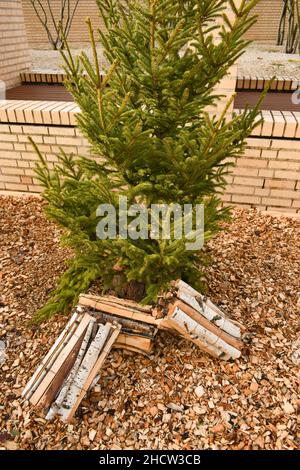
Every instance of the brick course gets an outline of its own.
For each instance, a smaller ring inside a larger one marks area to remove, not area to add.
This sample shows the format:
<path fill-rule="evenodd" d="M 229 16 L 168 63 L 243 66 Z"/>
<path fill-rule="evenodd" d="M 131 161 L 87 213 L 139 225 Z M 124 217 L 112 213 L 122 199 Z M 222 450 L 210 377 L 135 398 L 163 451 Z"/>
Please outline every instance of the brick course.
<path fill-rule="evenodd" d="M 246 38 L 263 43 L 276 44 L 279 20 L 282 7 L 282 0 L 261 0 L 258 5 L 254 8 L 254 14 L 258 15 L 258 21 L 249 31 L 246 35 Z M 104 30 L 104 26 L 102 21 L 99 17 L 98 9 L 95 0 L 81 0 L 77 11 L 75 15 L 69 38 L 70 42 L 74 45 L 81 45 L 89 42 L 85 20 L 87 16 L 91 17 L 94 25 Z M 50 47 L 46 34 L 42 26 L 37 19 L 34 11 L 28 0 L 22 0 L 28 39 L 31 47 L 36 47 L 41 46 L 46 47 Z M 55 6 L 53 10 L 56 15 L 60 4 L 60 0 L 51 0 L 51 4 Z"/>
<path fill-rule="evenodd" d="M 25 71 L 29 68 L 30 64 L 29 52 L 22 7 L 20 0 L 1 0 L 0 3 L 0 81 L 4 82 L 7 89 L 19 84 L 20 82 L 20 73 Z"/>
<path fill-rule="evenodd" d="M 65 103 L 58 103 L 36 102 L 27 115 L 27 122 L 19 122 L 17 110 L 26 111 L 25 103 L 21 102 L 12 102 L 2 101 L 0 105 L 0 190 L 39 192 L 40 188 L 34 179 L 34 165 L 38 158 L 28 141 L 29 134 L 39 146 L 50 166 L 57 162 L 57 154 L 61 145 L 66 152 L 83 155 L 90 154 L 88 143 L 74 126 L 76 121 L 76 113 L 80 111 L 75 104 Z M 256 207 L 263 210 L 279 212 L 287 214 L 300 214 L 300 140 L 285 137 L 281 138 L 263 135 L 261 130 L 259 137 L 252 137 L 248 139 L 245 155 L 238 159 L 236 167 L 227 177 L 228 185 L 223 200 L 225 204 L 230 204 L 240 207 Z M 295 116 L 297 123 L 297 128 L 300 127 L 300 117 Z M 276 127 L 276 119 L 281 116 L 274 115 L 274 127 Z"/>

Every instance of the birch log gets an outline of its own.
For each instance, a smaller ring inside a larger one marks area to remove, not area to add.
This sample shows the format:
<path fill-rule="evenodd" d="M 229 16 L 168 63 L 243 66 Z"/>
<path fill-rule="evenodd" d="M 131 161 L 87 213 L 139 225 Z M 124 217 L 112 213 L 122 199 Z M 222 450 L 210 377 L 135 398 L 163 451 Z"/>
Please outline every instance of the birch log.
<path fill-rule="evenodd" d="M 53 364 L 54 359 L 59 353 L 62 349 L 68 339 L 72 335 L 71 331 L 75 330 L 78 325 L 80 321 L 79 317 L 79 313 L 80 312 L 76 311 L 71 318 L 45 357 L 25 387 L 22 393 L 22 397 L 26 399 L 30 398 L 30 393 L 33 386 L 37 387 L 37 382 L 42 381 L 41 376 L 46 374 L 46 369 L 50 367 L 51 361 Z"/>
<path fill-rule="evenodd" d="M 172 315 L 168 318 L 169 324 L 174 326 L 175 330 L 177 324 L 180 328 L 181 332 L 185 331 L 185 336 L 189 338 L 189 339 L 207 352 L 209 351 L 214 357 L 225 359 L 235 359 L 240 357 L 241 353 L 239 350 L 231 346 L 218 336 L 203 327 L 178 307 L 176 307 Z"/>
<path fill-rule="evenodd" d="M 38 403 L 39 407 L 44 409 L 48 409 L 55 399 L 59 392 L 65 379 L 70 372 L 75 362 L 77 357 L 80 350 L 81 345 L 85 335 L 84 331 L 70 352 L 67 356 L 62 362 L 60 366 L 55 374 L 52 379 L 47 389 L 42 395 Z"/>
<path fill-rule="evenodd" d="M 96 319 L 102 323 L 106 323 L 108 321 L 112 322 L 113 321 L 120 323 L 125 330 L 143 333 L 154 337 L 158 329 L 152 325 L 147 324 L 128 319 L 110 314 L 106 314 L 98 311 L 95 314 Z"/>
<path fill-rule="evenodd" d="M 74 380 L 69 389 L 66 395 L 61 407 L 59 408 L 58 413 L 62 418 L 64 420 L 72 407 L 77 400 L 90 373 L 98 358 L 100 353 L 103 348 L 111 330 L 112 325 L 109 322 L 105 325 L 100 325 L 97 333 L 95 337 L 90 345 L 74 378 Z"/>
<path fill-rule="evenodd" d="M 112 326 L 113 331 L 112 331 L 111 335 L 105 344 L 102 351 L 90 373 L 86 380 L 78 397 L 76 402 L 73 405 L 69 413 L 65 415 L 64 420 L 68 422 L 72 419 L 79 405 L 85 394 L 89 389 L 95 378 L 101 368 L 113 345 L 117 339 L 121 330 L 121 325 L 117 324 Z"/>
<path fill-rule="evenodd" d="M 55 347 L 51 354 L 46 356 L 47 359 L 42 363 L 40 372 L 34 376 L 34 381 L 29 389 L 26 394 L 26 399 L 30 400 L 33 404 L 37 404 L 38 398 L 37 391 L 47 376 L 47 375 L 62 353 L 77 330 L 80 323 L 80 317 L 78 317 L 76 321 L 72 324 L 70 328 L 63 337 L 62 341 Z M 34 398 L 36 394 L 36 399 Z"/>
<path fill-rule="evenodd" d="M 206 299 L 197 291 L 183 281 L 182 280 L 176 282 L 175 286 L 178 288 L 177 297 L 185 302 L 190 305 L 201 314 L 210 321 L 214 321 L 217 326 L 225 331 L 229 334 L 237 338 L 241 338 L 241 330 L 245 329 L 242 325 L 235 321 L 229 318 L 215 305 L 208 299 Z"/>
<path fill-rule="evenodd" d="M 119 305 L 117 307 L 111 304 L 105 303 L 107 302 L 102 302 L 102 298 L 100 297 L 88 295 L 80 295 L 79 300 L 79 304 L 102 312 L 126 318 L 132 320 L 143 322 L 147 324 L 151 324 L 156 326 L 156 322 L 152 315 L 145 313 L 141 312 L 137 312 L 130 308 Z"/>
<path fill-rule="evenodd" d="M 59 370 L 62 366 L 64 362 L 72 351 L 76 344 L 87 327 L 91 317 L 87 314 L 85 314 L 77 328 L 74 333 L 72 333 L 69 339 L 59 355 L 55 360 L 47 371 L 45 376 L 42 381 L 34 385 L 33 392 L 32 396 L 30 397 L 30 401 L 34 406 L 38 403 L 41 397 L 50 385 L 55 376 Z"/>
<path fill-rule="evenodd" d="M 152 313 L 152 307 L 149 305 L 141 305 L 136 302 L 132 300 L 127 299 L 123 299 L 113 296 L 103 296 L 101 298 L 109 303 L 117 304 L 129 307 L 135 309 L 135 310 L 150 314 Z"/>
<path fill-rule="evenodd" d="M 177 299 L 169 311 L 171 315 L 173 311 L 177 307 L 205 329 L 206 330 L 214 334 L 221 339 L 230 345 L 239 350 L 243 348 L 243 343 L 237 338 L 229 334 L 218 327 L 212 322 L 208 320 L 189 305 Z"/>
<path fill-rule="evenodd" d="M 46 419 L 49 420 L 53 418 L 58 411 L 64 400 L 70 387 L 81 364 L 83 360 L 84 355 L 87 349 L 89 341 L 90 340 L 94 324 L 96 320 L 92 318 L 89 324 L 78 354 L 74 364 L 69 374 L 65 380 L 61 389 L 55 401 L 51 406 L 46 416 Z"/>

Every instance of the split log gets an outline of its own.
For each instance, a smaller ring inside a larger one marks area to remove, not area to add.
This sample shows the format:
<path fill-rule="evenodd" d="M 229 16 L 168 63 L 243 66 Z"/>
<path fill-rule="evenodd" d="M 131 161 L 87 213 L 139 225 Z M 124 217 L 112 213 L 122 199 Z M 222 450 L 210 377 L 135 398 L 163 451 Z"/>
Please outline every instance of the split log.
<path fill-rule="evenodd" d="M 235 359 L 240 357 L 240 351 L 227 343 L 219 336 L 210 332 L 187 314 L 176 305 L 170 316 L 162 322 L 166 321 L 167 325 L 180 333 L 186 338 L 198 345 L 201 349 L 215 357 L 225 359 Z"/>
<path fill-rule="evenodd" d="M 160 328 L 165 328 L 176 331 L 186 338 L 198 345 L 204 351 L 214 357 L 225 359 L 235 359 L 240 357 L 243 344 L 241 340 L 242 332 L 243 328 L 238 323 L 231 320 L 217 307 L 189 285 L 180 280 L 173 283 L 176 290 L 172 295 L 167 296 L 162 308 L 167 309 L 167 316 L 157 321 Z"/>
<path fill-rule="evenodd" d="M 82 341 L 87 327 L 91 318 L 89 314 L 85 314 L 82 319 L 78 327 L 73 334 L 72 334 L 64 348 L 62 350 L 58 357 L 56 357 L 50 367 L 46 369 L 46 373 L 40 383 L 34 385 L 32 390 L 32 394 L 29 400 L 33 405 L 37 405 L 43 395 L 51 384 L 51 383 L 54 378 L 59 372 L 59 370 L 63 367 L 64 363 L 72 352 L 74 348 L 79 348 Z M 71 367 L 74 365 L 72 363 Z"/>
<path fill-rule="evenodd" d="M 114 345 L 115 348 L 126 349 L 133 348 L 138 351 L 144 354 L 150 354 L 152 350 L 153 346 L 153 342 L 151 338 L 135 335 L 130 335 L 122 333 L 121 332 L 118 338 L 118 339 Z"/>
<path fill-rule="evenodd" d="M 129 307 L 145 313 L 152 314 L 152 306 L 148 305 L 141 305 L 138 303 L 132 300 L 127 299 L 123 299 L 113 296 L 104 296 L 100 298 L 114 304 L 117 304 Z"/>
<path fill-rule="evenodd" d="M 64 414 L 63 420 L 67 422 L 71 420 L 84 396 L 87 392 L 98 372 L 101 368 L 105 360 L 117 338 L 121 330 L 121 325 L 113 325 L 113 331 L 111 335 L 104 346 L 102 351 L 95 364 L 82 387 L 81 391 L 76 401 L 71 408 L 68 413 Z"/>
<path fill-rule="evenodd" d="M 79 305 L 88 307 L 106 313 L 114 315 L 118 317 L 122 317 L 131 320 L 140 321 L 140 322 L 152 325 L 157 326 L 156 321 L 151 314 L 144 313 L 135 311 L 129 307 L 121 306 L 121 305 L 117 307 L 106 302 L 102 301 L 102 297 L 87 295 L 81 295 L 79 298 Z"/>
<path fill-rule="evenodd" d="M 54 415 L 56 410 L 61 406 L 76 375 L 81 364 L 85 353 L 88 346 L 89 341 L 91 337 L 93 328 L 95 321 L 93 317 L 89 324 L 78 354 L 74 364 L 61 389 L 58 396 L 52 406 L 48 414 L 48 419 L 52 414 Z M 49 403 L 49 404 L 53 401 L 52 399 Z M 45 403 L 46 406 L 48 403 Z"/>
<path fill-rule="evenodd" d="M 90 314 L 95 316 L 95 317 L 98 322 L 105 323 L 108 321 L 114 321 L 122 325 L 122 331 L 134 332 L 147 335 L 150 337 L 154 337 L 158 329 L 153 325 L 146 324 L 142 322 L 133 320 L 124 318 L 126 317 L 119 317 L 115 315 L 108 314 L 98 311 L 90 311 Z"/>
<path fill-rule="evenodd" d="M 37 382 L 41 381 L 47 370 L 51 365 L 51 361 L 53 361 L 53 358 L 57 356 L 67 342 L 72 333 L 69 331 L 76 329 L 80 321 L 78 318 L 79 316 L 79 311 L 77 310 L 73 315 L 70 320 L 53 345 L 35 372 L 30 380 L 27 384 L 22 393 L 22 397 L 26 399 L 30 398 L 30 394 L 33 386 L 37 387 Z"/>
<path fill-rule="evenodd" d="M 112 325 L 108 323 L 105 325 L 100 325 L 97 333 L 86 352 L 86 353 L 70 387 L 61 406 L 56 403 L 58 407 L 58 413 L 64 421 L 66 420 L 78 399 L 89 376 L 104 346 L 111 331 Z"/>
<path fill-rule="evenodd" d="M 177 295 L 178 298 L 185 297 L 181 299 L 187 303 L 192 302 L 190 305 L 205 316 L 209 320 L 211 321 L 213 317 L 217 316 L 221 317 L 220 319 L 216 318 L 215 321 L 218 326 L 226 331 L 230 334 L 240 339 L 241 331 L 245 331 L 245 327 L 241 324 L 235 320 L 228 318 L 211 300 L 206 298 L 196 290 L 180 279 L 173 284 L 178 290 Z"/>
<path fill-rule="evenodd" d="M 194 309 L 178 299 L 173 305 L 169 312 L 170 316 L 177 307 L 196 322 L 198 324 L 207 332 L 206 334 L 208 337 L 210 332 L 227 343 L 237 349 L 241 349 L 243 347 L 243 343 L 239 340 L 236 337 L 232 336 L 215 325 L 213 321 L 208 321 L 205 317 L 200 314 Z"/>
<path fill-rule="evenodd" d="M 59 392 L 66 376 L 69 374 L 72 369 L 77 357 L 80 350 L 81 344 L 84 338 L 85 333 L 82 333 L 81 337 L 78 340 L 71 352 L 63 362 L 58 372 L 55 374 L 51 383 L 47 389 L 43 394 L 40 399 L 38 403 L 39 407 L 47 410 Z"/>

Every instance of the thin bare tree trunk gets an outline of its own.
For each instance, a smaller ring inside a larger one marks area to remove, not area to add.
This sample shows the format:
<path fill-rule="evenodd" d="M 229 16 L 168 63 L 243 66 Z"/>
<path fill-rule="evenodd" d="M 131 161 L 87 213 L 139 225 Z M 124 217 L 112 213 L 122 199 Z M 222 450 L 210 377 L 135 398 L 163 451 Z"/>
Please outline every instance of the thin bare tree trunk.
<path fill-rule="evenodd" d="M 286 53 L 295 53 L 298 51 L 300 54 L 300 15 L 299 0 L 283 0 L 283 4 L 284 3 L 280 20 L 279 25 L 277 43 L 279 45 L 283 45 L 285 42 L 285 49 Z"/>
<path fill-rule="evenodd" d="M 56 16 L 53 9 L 53 2 L 50 0 L 29 0 L 35 12 L 47 35 L 48 39 L 54 50 L 64 49 L 65 45 L 65 40 L 68 38 L 72 25 L 80 0 L 73 0 L 74 4 L 73 7 L 71 4 L 72 0 L 61 0 L 59 10 L 59 14 Z"/>

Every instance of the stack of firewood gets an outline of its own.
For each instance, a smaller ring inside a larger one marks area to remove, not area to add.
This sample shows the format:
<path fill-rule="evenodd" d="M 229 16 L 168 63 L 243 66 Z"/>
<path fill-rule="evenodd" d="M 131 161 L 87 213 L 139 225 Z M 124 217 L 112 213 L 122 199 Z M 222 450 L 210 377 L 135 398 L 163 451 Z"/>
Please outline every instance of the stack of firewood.
<path fill-rule="evenodd" d="M 183 281 L 176 281 L 167 295 L 162 296 L 156 306 L 144 306 L 132 301 L 110 296 L 81 295 L 75 313 L 30 380 L 23 392 L 23 397 L 32 403 L 47 410 L 46 418 L 50 419 L 57 414 L 64 421 L 70 421 L 86 393 L 99 378 L 98 374 L 107 356 L 112 348 L 118 348 L 149 355 L 152 350 L 156 333 L 161 328 L 177 333 L 196 344 L 201 350 L 215 357 L 226 360 L 239 358 L 243 344 L 241 338 L 244 328 L 238 323 L 228 318 L 220 309 Z"/>
<path fill-rule="evenodd" d="M 111 296 L 105 296 L 101 297 L 87 294 L 79 297 L 79 305 L 87 310 L 90 314 L 94 316 L 97 322 L 105 323 L 106 321 L 115 322 L 121 325 L 121 332 L 113 348 L 127 349 L 134 352 L 138 352 L 147 355 L 151 353 L 153 346 L 153 341 L 157 331 L 157 326 L 156 321 L 152 314 L 152 306 L 142 306 L 135 302 Z"/>
<path fill-rule="evenodd" d="M 98 378 L 98 374 L 111 348 L 120 348 L 149 355 L 152 351 L 154 338 L 157 332 L 156 322 L 151 312 L 151 307 L 144 307 L 132 301 L 122 300 L 115 297 L 101 297 L 89 295 L 82 295 L 76 310 L 71 319 L 36 371 L 24 390 L 22 396 L 32 404 L 47 411 L 46 419 L 50 419 L 57 415 L 65 422 L 70 421 L 88 390 Z"/>
<path fill-rule="evenodd" d="M 158 311 L 162 310 L 165 314 L 163 318 L 157 321 L 158 327 L 174 330 L 197 345 L 200 349 L 214 357 L 220 358 L 226 360 L 239 358 L 243 344 L 241 338 L 245 328 L 237 322 L 229 318 L 215 305 L 186 283 L 180 280 L 175 282 L 170 292 L 162 298 Z"/>
<path fill-rule="evenodd" d="M 72 418 L 85 394 L 93 383 L 107 356 L 120 333 L 121 325 L 112 323 L 98 324 L 92 316 L 82 312 L 79 306 L 71 319 L 39 366 L 24 390 L 22 396 L 33 404 L 48 410 L 47 419 L 59 414 L 64 421 L 68 421 Z"/>

